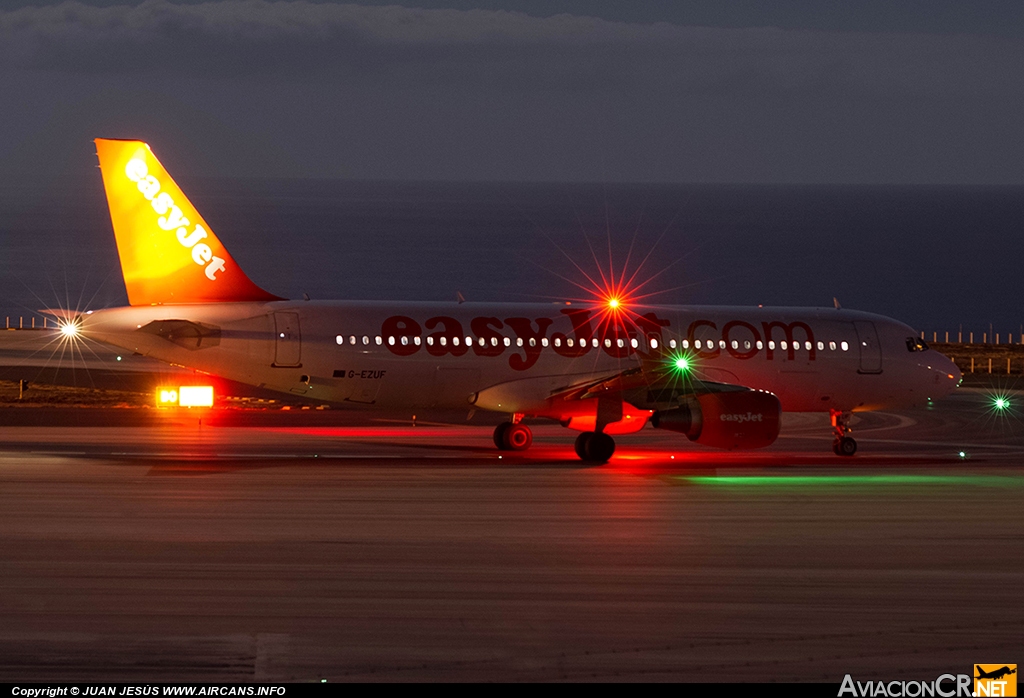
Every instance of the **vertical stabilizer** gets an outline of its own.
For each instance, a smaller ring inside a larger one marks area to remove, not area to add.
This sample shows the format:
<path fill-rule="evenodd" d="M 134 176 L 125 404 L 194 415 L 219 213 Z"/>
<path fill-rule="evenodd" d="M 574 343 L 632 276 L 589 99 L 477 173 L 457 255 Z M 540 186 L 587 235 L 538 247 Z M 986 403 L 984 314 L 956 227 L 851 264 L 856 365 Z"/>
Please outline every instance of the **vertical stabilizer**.
<path fill-rule="evenodd" d="M 146 143 L 133 140 L 96 139 L 95 143 L 128 297 L 131 305 L 202 303 L 282 300 L 256 286 L 242 271 L 199 213 L 155 157 Z"/>

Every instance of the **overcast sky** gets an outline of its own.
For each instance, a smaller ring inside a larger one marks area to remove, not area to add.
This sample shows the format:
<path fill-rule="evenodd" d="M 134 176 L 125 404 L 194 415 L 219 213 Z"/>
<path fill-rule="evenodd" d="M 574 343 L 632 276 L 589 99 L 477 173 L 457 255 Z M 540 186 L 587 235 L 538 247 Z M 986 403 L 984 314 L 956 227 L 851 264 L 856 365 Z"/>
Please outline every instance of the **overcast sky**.
<path fill-rule="evenodd" d="M 91 139 L 97 136 L 147 139 L 172 170 L 181 162 L 195 175 L 421 179 L 855 183 L 1024 184 L 1024 2 L 790 1 L 424 0 L 396 5 L 227 0 L 220 2 L 0 2 L 0 180 L 34 180 L 79 172 L 95 164 Z"/>

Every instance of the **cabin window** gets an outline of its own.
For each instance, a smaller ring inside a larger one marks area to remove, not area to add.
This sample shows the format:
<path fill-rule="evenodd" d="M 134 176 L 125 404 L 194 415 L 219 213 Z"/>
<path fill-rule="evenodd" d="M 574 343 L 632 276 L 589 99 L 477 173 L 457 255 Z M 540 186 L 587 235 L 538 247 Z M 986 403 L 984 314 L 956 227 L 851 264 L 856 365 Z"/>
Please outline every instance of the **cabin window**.
<path fill-rule="evenodd" d="M 773 350 L 776 348 L 776 344 L 774 340 L 770 340 L 769 342 L 768 340 L 768 346 L 769 350 Z"/>
<path fill-rule="evenodd" d="M 681 344 L 683 349 L 688 349 L 689 347 L 689 340 L 685 339 L 681 341 Z"/>
<path fill-rule="evenodd" d="M 720 340 L 719 341 L 719 346 L 721 349 L 725 349 L 726 347 L 726 343 L 724 339 Z"/>
<path fill-rule="evenodd" d="M 529 341 L 529 346 L 531 347 L 535 347 L 536 345 L 536 339 L 534 338 L 530 338 Z"/>
<path fill-rule="evenodd" d="M 447 344 L 447 338 L 443 336 L 439 338 L 439 342 L 441 346 L 446 346 Z"/>
<path fill-rule="evenodd" d="M 336 342 L 338 345 L 342 345 L 344 341 L 344 337 L 341 335 L 337 335 L 336 338 Z"/>
<path fill-rule="evenodd" d="M 553 343 L 555 347 L 560 347 L 561 345 L 561 339 L 556 337 L 553 341 Z"/>
<path fill-rule="evenodd" d="M 355 345 L 356 343 L 356 338 L 353 334 L 353 336 L 350 336 L 349 341 L 350 345 Z"/>
<path fill-rule="evenodd" d="M 543 347 L 547 347 L 549 344 L 549 340 L 546 338 L 542 338 L 541 340 L 541 344 Z"/>
<path fill-rule="evenodd" d="M 389 336 L 387 341 L 389 346 L 394 346 L 395 344 L 395 340 L 394 336 Z"/>
<path fill-rule="evenodd" d="M 835 351 L 837 347 L 836 342 L 830 340 L 829 345 L 830 350 Z"/>
<path fill-rule="evenodd" d="M 599 341 L 596 337 L 592 339 L 592 344 L 593 348 L 598 348 L 600 345 Z"/>
<path fill-rule="evenodd" d="M 671 339 L 668 344 L 671 349 L 673 349 L 677 348 L 677 342 L 675 339 Z"/>
<path fill-rule="evenodd" d="M 524 341 L 521 337 L 517 337 L 516 342 L 516 346 L 520 347 L 524 346 Z"/>
<path fill-rule="evenodd" d="M 369 345 L 370 341 L 370 340 L 369 336 L 363 336 L 362 338 L 362 342 L 364 346 Z"/>
<path fill-rule="evenodd" d="M 762 350 L 764 345 L 763 346 L 763 342 L 761 340 L 757 340 L 756 342 L 756 346 L 758 350 Z"/>
<path fill-rule="evenodd" d="M 631 338 L 630 342 L 631 346 L 633 349 L 637 349 L 639 345 L 639 341 L 635 338 Z"/>
<path fill-rule="evenodd" d="M 459 337 L 455 337 L 451 340 L 454 346 L 459 346 L 460 344 L 460 339 Z"/>
<path fill-rule="evenodd" d="M 421 339 L 418 335 L 413 338 L 413 343 L 417 346 L 421 346 Z"/>
<path fill-rule="evenodd" d="M 499 341 L 497 337 L 492 337 L 491 340 L 491 344 L 493 347 L 497 347 L 499 343 Z"/>
<path fill-rule="evenodd" d="M 478 339 L 478 345 L 482 347 L 486 345 L 486 341 L 485 338 L 481 337 L 479 338 Z"/>
<path fill-rule="evenodd" d="M 788 349 L 788 345 L 787 341 L 784 340 L 780 342 L 780 345 L 781 349 L 786 350 Z"/>
<path fill-rule="evenodd" d="M 567 338 L 566 342 L 568 347 L 573 347 L 574 345 L 574 339 L 570 338 Z"/>
<path fill-rule="evenodd" d="M 383 338 L 381 336 L 377 336 L 376 335 L 375 340 L 376 345 L 380 346 L 383 342 Z"/>
<path fill-rule="evenodd" d="M 817 347 L 818 351 L 820 351 L 824 350 L 824 343 L 820 341 L 817 342 Z"/>
<path fill-rule="evenodd" d="M 427 345 L 429 346 L 433 346 L 434 342 L 434 340 L 432 336 L 428 336 L 426 340 Z"/>
<path fill-rule="evenodd" d="M 738 349 L 739 345 L 737 340 L 732 340 L 731 343 L 731 348 L 735 350 Z"/>
<path fill-rule="evenodd" d="M 694 344 L 696 349 L 700 349 L 702 348 L 702 344 L 701 340 L 697 339 Z"/>
<path fill-rule="evenodd" d="M 848 351 L 849 347 L 849 346 L 848 342 L 844 341 L 842 341 L 840 346 L 841 346 L 842 351 Z"/>
<path fill-rule="evenodd" d="M 467 347 L 472 346 L 473 342 L 473 341 L 472 337 L 468 336 L 465 339 L 465 343 Z"/>
<path fill-rule="evenodd" d="M 811 351 L 812 347 L 812 343 L 809 341 L 805 341 L 804 346 L 806 351 Z"/>
<path fill-rule="evenodd" d="M 657 339 L 652 337 L 649 341 L 650 343 L 650 348 L 653 349 L 657 349 L 659 345 L 658 341 Z"/>
<path fill-rule="evenodd" d="M 745 350 L 749 350 L 751 347 L 751 343 L 749 340 L 745 340 L 744 343 L 744 348 Z"/>
<path fill-rule="evenodd" d="M 503 343 L 505 347 L 507 347 L 511 346 L 511 339 L 507 337 L 503 337 Z"/>
<path fill-rule="evenodd" d="M 409 343 L 409 338 L 406 336 L 402 336 L 401 339 L 401 344 L 406 347 Z"/>

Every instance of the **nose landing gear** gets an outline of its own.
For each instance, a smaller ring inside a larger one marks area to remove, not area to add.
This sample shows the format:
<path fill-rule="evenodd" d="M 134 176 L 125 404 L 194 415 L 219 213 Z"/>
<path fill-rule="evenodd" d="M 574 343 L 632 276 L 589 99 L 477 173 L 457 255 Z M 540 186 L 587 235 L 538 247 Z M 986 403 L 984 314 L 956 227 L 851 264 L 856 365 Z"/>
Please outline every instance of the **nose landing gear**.
<path fill-rule="evenodd" d="M 831 422 L 834 435 L 833 450 L 836 455 L 843 456 L 851 456 L 855 454 L 857 450 L 857 442 L 848 434 L 852 432 L 849 426 L 849 421 L 852 416 L 849 411 L 830 410 Z"/>

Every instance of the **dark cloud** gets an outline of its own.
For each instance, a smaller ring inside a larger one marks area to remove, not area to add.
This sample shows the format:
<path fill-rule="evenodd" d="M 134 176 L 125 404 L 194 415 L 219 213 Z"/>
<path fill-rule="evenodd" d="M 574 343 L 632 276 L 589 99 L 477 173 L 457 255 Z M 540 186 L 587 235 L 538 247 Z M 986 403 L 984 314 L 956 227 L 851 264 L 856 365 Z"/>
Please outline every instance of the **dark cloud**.
<path fill-rule="evenodd" d="M 0 178 L 49 177 L 57 166 L 86 171 L 94 163 L 89 140 L 98 135 L 146 138 L 166 152 L 195 153 L 187 159 L 206 174 L 417 179 L 533 179 L 650 181 L 1024 183 L 1024 147 L 1017 116 L 1024 108 L 1024 42 L 981 35 L 866 33 L 747 27 L 698 27 L 664 23 L 630 23 L 564 14 L 540 16 L 514 12 L 232 0 L 182 5 L 150 0 L 137 5 L 97 7 L 69 2 L 0 13 Z"/>
<path fill-rule="evenodd" d="M 0 13 L 0 42 L 3 58 L 11 67 L 33 70 L 117 74 L 146 72 L 201 77 L 280 77 L 288 79 L 404 79 L 410 81 L 473 81 L 484 84 L 577 90 L 620 85 L 713 91 L 858 89 L 923 93 L 1015 93 L 1023 90 L 1024 50 L 1017 42 L 976 36 L 931 36 L 685 27 L 668 24 L 629 24 L 567 14 L 541 18 L 507 11 L 424 9 L 248 0 L 179 5 L 159 0 L 148 0 L 137 6 L 95 7 L 72 2 Z"/>

